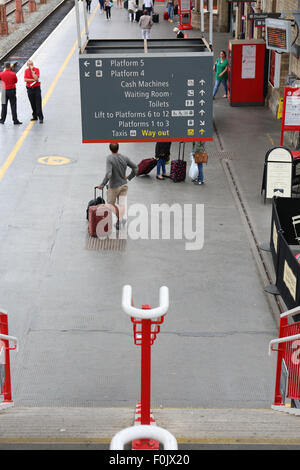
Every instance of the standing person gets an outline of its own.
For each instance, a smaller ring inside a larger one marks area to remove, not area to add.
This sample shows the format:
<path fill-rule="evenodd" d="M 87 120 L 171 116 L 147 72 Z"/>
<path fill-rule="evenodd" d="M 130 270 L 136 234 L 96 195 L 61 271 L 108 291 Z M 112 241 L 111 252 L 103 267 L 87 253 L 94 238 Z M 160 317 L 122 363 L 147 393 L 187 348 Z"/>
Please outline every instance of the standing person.
<path fill-rule="evenodd" d="M 106 13 L 106 18 L 107 20 L 111 19 L 111 8 L 113 4 L 114 3 L 110 0 L 105 0 L 104 5 L 104 6 Z"/>
<path fill-rule="evenodd" d="M 167 4 L 166 5 L 168 13 L 169 18 L 168 19 L 169 22 L 173 22 L 174 12 L 174 0 L 167 0 Z"/>
<path fill-rule="evenodd" d="M 5 65 L 4 71 L 0 73 L 0 76 L 2 92 L 1 96 L 2 98 L 1 102 L 2 104 L 0 124 L 4 124 L 7 114 L 7 108 L 8 100 L 10 103 L 12 117 L 14 124 L 18 125 L 23 123 L 18 120 L 17 113 L 16 82 L 17 84 L 18 80 L 16 73 L 11 70 L 11 66 L 10 62 L 6 62 Z"/>
<path fill-rule="evenodd" d="M 153 8 L 153 0 L 144 0 L 144 10 L 146 10 L 149 16 L 150 15 L 151 15 Z"/>
<path fill-rule="evenodd" d="M 139 23 L 139 25 L 142 31 L 142 38 L 145 39 L 150 39 L 150 31 L 152 27 L 153 23 L 151 15 L 148 14 L 146 9 L 145 11 L 144 9 L 143 14 L 140 18 Z"/>
<path fill-rule="evenodd" d="M 226 52 L 222 50 L 220 53 L 220 56 L 217 60 L 214 66 L 214 69 L 216 73 L 214 90 L 213 91 L 213 100 L 219 88 L 221 83 L 222 83 L 223 87 L 224 87 L 225 93 L 223 96 L 224 98 L 227 97 L 227 90 L 228 68 L 228 61 L 226 57 Z"/>
<path fill-rule="evenodd" d="M 125 211 L 125 200 L 128 190 L 127 182 L 134 178 L 137 174 L 138 168 L 129 158 L 119 153 L 119 143 L 111 143 L 109 146 L 111 153 L 106 159 L 106 174 L 101 184 L 98 189 L 102 190 L 109 181 L 109 186 L 107 196 L 107 203 L 113 205 L 114 207 L 117 200 L 119 201 L 119 220 L 116 226 L 119 230 L 119 223 L 125 222 L 123 219 Z M 132 169 L 131 173 L 126 178 L 126 172 L 128 166 Z M 116 215 L 118 212 L 116 209 Z"/>
<path fill-rule="evenodd" d="M 33 61 L 31 60 L 27 61 L 27 67 L 28 67 L 25 71 L 24 76 L 24 80 L 26 83 L 27 92 L 28 96 L 32 109 L 32 117 L 31 121 L 35 121 L 39 118 L 40 123 L 43 123 L 44 118 L 42 110 L 41 88 L 39 78 L 40 80 L 40 73 L 38 68 L 34 67 Z"/>
<path fill-rule="evenodd" d="M 164 180 L 165 177 L 167 177 L 165 165 L 167 161 L 168 163 L 170 156 L 170 152 L 171 142 L 157 142 L 155 148 L 155 157 L 158 161 L 157 162 L 157 171 L 156 178 L 159 180 Z M 162 170 L 162 175 L 160 175 L 160 170 Z"/>
<path fill-rule="evenodd" d="M 87 12 L 90 13 L 91 5 L 91 0 L 86 0 L 86 2 Z"/>
<path fill-rule="evenodd" d="M 202 185 L 204 182 L 203 163 L 197 163 L 198 169 L 198 175 L 194 181 L 193 179 L 193 183 L 198 185 Z M 192 153 L 194 159 L 194 153 L 206 152 L 205 145 L 205 143 L 201 141 L 196 141 L 198 142 L 193 142 Z"/>

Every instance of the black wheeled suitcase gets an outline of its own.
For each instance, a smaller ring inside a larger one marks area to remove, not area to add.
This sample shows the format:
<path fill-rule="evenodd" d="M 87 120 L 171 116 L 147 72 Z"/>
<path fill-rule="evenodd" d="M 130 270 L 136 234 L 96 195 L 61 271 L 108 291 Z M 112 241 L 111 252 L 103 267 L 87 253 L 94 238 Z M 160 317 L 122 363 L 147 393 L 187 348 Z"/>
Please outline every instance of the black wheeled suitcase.
<path fill-rule="evenodd" d="M 177 182 L 184 181 L 186 177 L 186 167 L 187 163 L 184 159 L 185 142 L 180 142 L 179 145 L 179 152 L 178 159 L 176 160 L 171 161 L 170 175 L 170 179 L 174 181 L 172 182 Z M 181 154 L 182 152 L 182 156 L 181 158 Z"/>
<path fill-rule="evenodd" d="M 94 190 L 94 199 L 90 200 L 87 207 L 86 212 L 86 217 L 88 221 L 89 215 L 89 207 L 92 206 L 96 206 L 101 204 L 105 204 L 105 201 L 103 197 L 103 189 L 102 192 L 102 196 L 96 197 L 96 193 L 97 187 L 95 187 Z"/>
<path fill-rule="evenodd" d="M 153 11 L 152 18 L 153 23 L 158 23 L 159 21 L 159 15 L 158 13 L 154 13 Z"/>

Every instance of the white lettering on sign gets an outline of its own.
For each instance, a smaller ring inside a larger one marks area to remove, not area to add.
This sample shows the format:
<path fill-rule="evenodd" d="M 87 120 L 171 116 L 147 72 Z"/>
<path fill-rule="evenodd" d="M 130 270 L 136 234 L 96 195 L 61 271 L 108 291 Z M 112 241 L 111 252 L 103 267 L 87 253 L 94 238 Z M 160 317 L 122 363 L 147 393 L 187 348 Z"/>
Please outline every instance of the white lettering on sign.
<path fill-rule="evenodd" d="M 288 126 L 300 126 L 300 95 L 296 94 L 291 95 L 291 92 L 288 92 L 288 94 L 286 98 L 285 119 L 285 125 Z"/>

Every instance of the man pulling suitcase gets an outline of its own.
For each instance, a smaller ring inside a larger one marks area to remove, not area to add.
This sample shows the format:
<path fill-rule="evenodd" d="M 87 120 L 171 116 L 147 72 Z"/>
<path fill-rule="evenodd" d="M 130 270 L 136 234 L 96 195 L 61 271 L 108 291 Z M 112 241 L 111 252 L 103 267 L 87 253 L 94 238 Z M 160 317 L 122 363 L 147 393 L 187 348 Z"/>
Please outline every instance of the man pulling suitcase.
<path fill-rule="evenodd" d="M 129 158 L 119 153 L 119 143 L 111 143 L 109 147 L 112 153 L 106 157 L 106 173 L 104 178 L 98 189 L 102 190 L 108 182 L 107 203 L 112 205 L 114 207 L 116 215 L 120 215 L 116 227 L 118 231 L 120 227 L 120 224 L 125 223 L 124 217 L 126 206 L 125 202 L 128 190 L 127 182 L 134 178 L 138 172 L 138 168 L 136 164 L 132 162 Z M 130 167 L 132 170 L 128 177 L 126 175 L 127 167 Z M 119 205 L 119 211 L 115 204 L 118 199 Z"/>

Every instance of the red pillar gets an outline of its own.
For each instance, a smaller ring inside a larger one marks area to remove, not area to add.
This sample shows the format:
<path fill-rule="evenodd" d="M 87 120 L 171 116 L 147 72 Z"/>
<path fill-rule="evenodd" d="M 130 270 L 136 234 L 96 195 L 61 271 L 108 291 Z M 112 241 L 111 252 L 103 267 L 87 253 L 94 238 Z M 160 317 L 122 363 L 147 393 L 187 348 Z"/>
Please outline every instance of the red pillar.
<path fill-rule="evenodd" d="M 22 8 L 22 0 L 15 0 L 16 2 L 16 8 L 15 15 L 16 23 L 23 23 L 24 21 L 23 13 Z"/>
<path fill-rule="evenodd" d="M 8 25 L 6 15 L 6 6 L 5 4 L 1 4 L 0 7 L 0 36 L 8 35 Z"/>
<path fill-rule="evenodd" d="M 29 0 L 29 12 L 32 13 L 30 12 L 35 12 L 36 10 L 36 1 L 34 0 Z"/>

